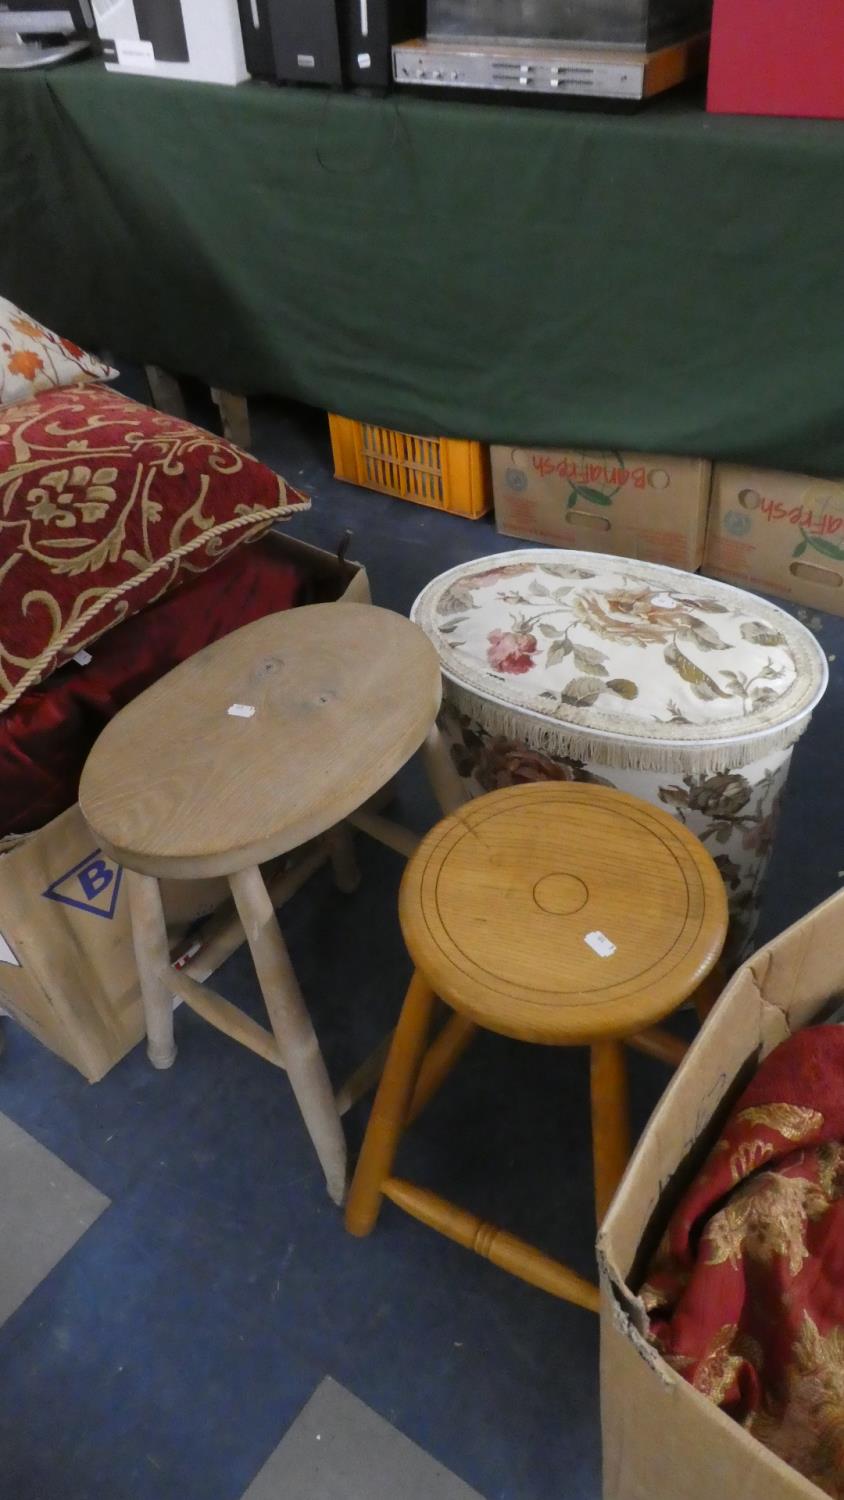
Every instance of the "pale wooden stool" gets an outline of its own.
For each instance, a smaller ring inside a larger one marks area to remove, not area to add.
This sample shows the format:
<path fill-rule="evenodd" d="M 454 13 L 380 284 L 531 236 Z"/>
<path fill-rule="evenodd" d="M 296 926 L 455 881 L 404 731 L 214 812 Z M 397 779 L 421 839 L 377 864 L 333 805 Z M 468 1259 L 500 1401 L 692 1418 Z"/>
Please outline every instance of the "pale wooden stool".
<path fill-rule="evenodd" d="M 396 614 L 365 604 L 336 603 L 302 607 L 249 624 L 190 658 L 122 710 L 104 731 L 88 759 L 80 785 L 79 805 L 104 851 L 126 868 L 134 944 L 144 1003 L 150 1060 L 158 1069 L 172 1066 L 176 1053 L 173 1035 L 173 995 L 179 996 L 207 1020 L 287 1073 L 335 1202 L 342 1202 L 346 1181 L 346 1148 L 339 1114 L 321 1053 L 259 865 L 326 836 L 338 885 L 353 890 L 358 876 L 345 819 L 382 788 L 423 744 L 434 784 L 445 798 L 449 772 L 434 724 L 442 693 L 438 657 L 422 630 Z M 227 876 L 273 1029 L 268 1031 L 171 963 L 158 879 L 194 879 Z M 371 820 L 407 850 L 418 841 L 374 813 Z"/>
<path fill-rule="evenodd" d="M 648 1029 L 693 994 L 715 965 L 725 942 L 728 918 L 724 886 L 713 860 L 699 841 L 670 815 L 630 795 L 581 783 L 542 783 L 495 792 L 470 802 L 432 829 L 406 867 L 400 895 L 400 922 L 415 968 L 377 1094 L 347 1203 L 346 1226 L 356 1236 L 373 1230 L 384 1195 L 423 1222 L 540 1288 L 592 1310 L 598 1310 L 598 1288 L 538 1249 L 391 1172 L 402 1132 L 432 1097 L 479 1027 L 529 1042 L 590 1046 L 593 1156 L 597 1215 L 600 1222 L 624 1171 L 630 1151 L 626 1072 L 621 1040 Z M 431 1045 L 426 1045 L 437 995 L 453 1012 Z"/>

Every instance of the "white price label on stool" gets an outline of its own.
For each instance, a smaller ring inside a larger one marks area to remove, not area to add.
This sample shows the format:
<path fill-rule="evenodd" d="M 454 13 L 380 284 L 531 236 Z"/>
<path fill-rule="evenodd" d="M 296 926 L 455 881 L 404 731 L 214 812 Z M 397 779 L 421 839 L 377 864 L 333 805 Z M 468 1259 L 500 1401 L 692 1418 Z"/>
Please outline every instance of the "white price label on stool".
<path fill-rule="evenodd" d="M 81 666 L 86 666 L 93 660 L 91 653 L 84 649 L 80 649 L 73 657 L 74 662 L 75 662 Z"/>
<path fill-rule="evenodd" d="M 256 712 L 256 708 L 252 705 L 236 703 L 229 706 L 227 712 L 229 716 L 244 718 L 250 718 L 254 716 Z"/>
<path fill-rule="evenodd" d="M 606 935 L 599 931 L 595 931 L 586 935 L 584 939 L 585 943 L 599 956 L 603 958 L 607 958 L 613 955 L 616 951 L 616 946 Z"/>

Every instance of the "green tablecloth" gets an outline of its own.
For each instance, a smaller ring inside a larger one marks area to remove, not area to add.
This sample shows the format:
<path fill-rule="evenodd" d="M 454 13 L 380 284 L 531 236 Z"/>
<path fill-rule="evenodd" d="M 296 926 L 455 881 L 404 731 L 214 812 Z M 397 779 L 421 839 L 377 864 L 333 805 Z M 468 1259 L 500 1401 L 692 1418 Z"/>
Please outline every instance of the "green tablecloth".
<path fill-rule="evenodd" d="M 400 428 L 518 443 L 565 443 L 705 454 L 844 474 L 844 124 L 707 118 L 696 93 L 667 96 L 635 115 L 531 109 L 394 96 L 383 100 L 253 84 L 237 89 L 108 75 L 94 62 L 38 74 L 0 76 L 0 289 L 70 336 L 244 392 L 273 392 Z"/>

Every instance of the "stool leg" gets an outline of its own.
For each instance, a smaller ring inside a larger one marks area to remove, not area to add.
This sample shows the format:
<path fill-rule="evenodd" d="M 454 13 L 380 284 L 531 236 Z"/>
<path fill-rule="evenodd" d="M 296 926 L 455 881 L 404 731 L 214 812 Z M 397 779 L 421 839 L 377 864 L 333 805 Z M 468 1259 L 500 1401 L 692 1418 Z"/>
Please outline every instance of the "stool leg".
<path fill-rule="evenodd" d="M 352 894 L 358 889 L 361 877 L 355 853 L 353 832 L 347 823 L 340 823 L 326 834 L 325 838 L 329 853 L 336 887 L 342 894 Z"/>
<path fill-rule="evenodd" d="M 325 1174 L 329 1194 L 336 1204 L 342 1204 L 346 1185 L 346 1145 L 329 1077 L 299 985 L 260 870 L 256 866 L 229 876 L 229 882 L 252 956 L 265 1004 L 301 1114 Z"/>
<path fill-rule="evenodd" d="M 413 1094 L 427 1039 L 435 997 L 427 981 L 416 970 L 409 986 L 367 1127 L 361 1152 L 350 1191 L 346 1211 L 346 1228 L 354 1235 L 363 1236 L 371 1232 L 377 1220 L 383 1196 L 383 1185 L 390 1173 Z"/>
<path fill-rule="evenodd" d="M 427 774 L 436 798 L 444 815 L 448 815 L 455 812 L 470 799 L 451 759 L 438 726 L 434 724 L 428 734 L 423 746 L 422 754 Z"/>
<path fill-rule="evenodd" d="M 591 1048 L 591 1096 L 594 1180 L 597 1223 L 601 1223 L 626 1167 L 630 1153 L 630 1138 L 627 1077 L 622 1043 L 613 1040 L 594 1043 Z"/>
<path fill-rule="evenodd" d="M 464 1016 L 453 1013 L 427 1051 L 420 1069 L 405 1123 L 409 1125 L 416 1120 L 437 1092 L 466 1050 L 477 1033 L 477 1025 Z"/>
<path fill-rule="evenodd" d="M 145 1015 L 148 1057 L 154 1067 L 162 1070 L 171 1067 L 176 1057 L 173 1026 L 173 990 L 169 982 L 170 956 L 165 922 L 158 881 L 153 877 L 126 870 L 126 876 L 134 949 Z"/>
<path fill-rule="evenodd" d="M 725 970 L 719 962 L 695 992 L 692 998 L 700 1025 L 704 1024 L 719 998 L 727 982 Z"/>
<path fill-rule="evenodd" d="M 674 1068 L 679 1067 L 688 1051 L 688 1044 L 661 1027 L 653 1026 L 626 1038 L 626 1046 L 654 1058 Z"/>
<path fill-rule="evenodd" d="M 386 1197 L 423 1223 L 513 1275 L 556 1296 L 595 1312 L 600 1311 L 600 1298 L 598 1288 L 561 1263 L 546 1255 L 528 1243 L 489 1223 L 427 1190 L 392 1176 L 386 1185 Z"/>

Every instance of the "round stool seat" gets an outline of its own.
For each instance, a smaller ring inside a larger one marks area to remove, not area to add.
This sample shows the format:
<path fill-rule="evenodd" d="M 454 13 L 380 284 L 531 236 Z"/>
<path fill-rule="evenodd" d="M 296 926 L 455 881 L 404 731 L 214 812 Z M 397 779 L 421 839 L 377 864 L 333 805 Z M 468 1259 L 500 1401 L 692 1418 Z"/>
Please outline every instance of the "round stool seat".
<path fill-rule="evenodd" d="M 665 1016 L 695 991 L 719 958 L 727 930 L 727 902 L 723 883 L 713 860 L 696 837 L 670 815 L 630 795 L 585 783 L 544 783 L 505 789 L 467 804 L 431 831 L 410 861 L 402 883 L 399 910 L 404 939 L 416 967 L 447 1003 L 483 1027 L 523 1040 L 562 1044 L 591 1043 L 638 1032 Z"/>
<path fill-rule="evenodd" d="M 79 797 L 81 810 L 108 854 L 138 873 L 186 878 L 230 874 L 291 850 L 335 826 L 382 788 L 424 742 L 441 701 L 439 659 L 421 629 L 395 613 L 368 605 L 334 603 L 301 607 L 245 626 L 181 664 L 120 712 L 100 736 L 83 772 Z"/>

